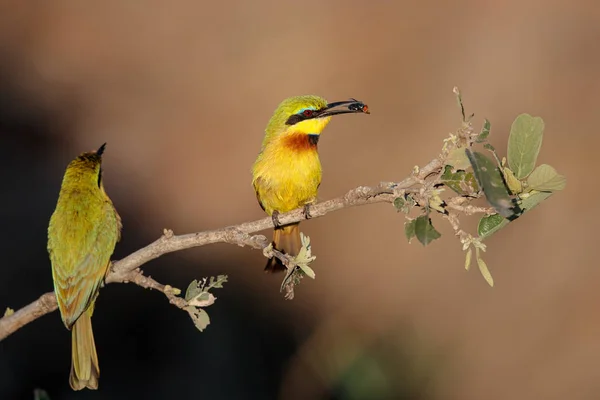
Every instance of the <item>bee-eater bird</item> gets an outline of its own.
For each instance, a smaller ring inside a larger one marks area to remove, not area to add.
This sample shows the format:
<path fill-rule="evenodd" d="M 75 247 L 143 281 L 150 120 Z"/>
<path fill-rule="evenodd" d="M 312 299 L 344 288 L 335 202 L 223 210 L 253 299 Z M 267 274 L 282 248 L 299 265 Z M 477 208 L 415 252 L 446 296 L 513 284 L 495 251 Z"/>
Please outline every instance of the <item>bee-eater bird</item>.
<path fill-rule="evenodd" d="M 103 187 L 101 163 L 106 143 L 96 151 L 81 154 L 67 166 L 63 179 L 56 208 L 51 217 L 48 230 L 48 250 L 51 263 L 55 293 L 62 320 L 67 329 L 72 330 L 72 360 L 69 383 L 73 390 L 80 390 L 84 388 L 98 389 L 99 367 L 91 322 L 95 302 L 100 287 L 109 269 L 110 258 L 119 239 L 122 226 L 120 217 Z"/>
<path fill-rule="evenodd" d="M 306 219 L 311 218 L 309 206 L 316 201 L 318 189 L 321 181 L 322 171 L 317 149 L 317 144 L 321 133 L 328 124 L 333 115 L 349 113 L 369 113 L 368 106 L 356 100 L 329 103 L 321 97 L 310 95 L 287 98 L 277 107 L 266 128 L 261 150 L 253 167 L 253 184 L 259 204 L 266 213 L 272 217 L 274 226 L 273 243 L 274 248 L 286 254 L 296 256 L 301 248 L 299 223 L 281 225 L 277 215 L 303 206 Z M 273 257 L 268 261 L 265 272 L 273 272 L 287 270 L 279 259 Z"/>

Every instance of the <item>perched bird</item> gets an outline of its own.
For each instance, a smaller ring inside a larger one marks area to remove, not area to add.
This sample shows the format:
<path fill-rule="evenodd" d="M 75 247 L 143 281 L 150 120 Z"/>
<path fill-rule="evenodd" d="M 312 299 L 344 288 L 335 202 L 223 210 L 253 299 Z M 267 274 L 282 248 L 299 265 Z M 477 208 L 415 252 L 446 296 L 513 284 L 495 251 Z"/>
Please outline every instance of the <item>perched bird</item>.
<path fill-rule="evenodd" d="M 52 266 L 52 272 L 55 292 L 62 320 L 68 330 L 72 330 L 72 362 L 69 381 L 72 390 L 80 390 L 84 388 L 98 389 L 99 367 L 91 322 L 95 301 L 100 287 L 109 269 L 110 258 L 119 239 L 122 226 L 120 217 L 103 187 L 101 163 L 106 143 L 96 151 L 82 154 L 68 164 L 63 180 L 56 208 L 51 217 L 48 230 L 48 250 Z"/>
<path fill-rule="evenodd" d="M 310 204 L 316 201 L 317 193 L 321 180 L 322 171 L 317 149 L 317 144 L 321 133 L 333 115 L 348 113 L 369 113 L 368 106 L 356 100 L 329 103 L 321 97 L 310 95 L 289 98 L 280 103 L 267 125 L 261 150 L 253 167 L 253 184 L 259 204 L 268 215 L 272 216 L 274 225 L 273 245 L 275 249 L 293 256 L 297 255 L 301 247 L 299 223 L 281 225 L 278 219 L 279 213 L 287 212 L 303 206 L 306 219 L 310 218 Z M 273 272 L 287 269 L 278 258 L 272 257 L 268 262 L 265 271 Z"/>

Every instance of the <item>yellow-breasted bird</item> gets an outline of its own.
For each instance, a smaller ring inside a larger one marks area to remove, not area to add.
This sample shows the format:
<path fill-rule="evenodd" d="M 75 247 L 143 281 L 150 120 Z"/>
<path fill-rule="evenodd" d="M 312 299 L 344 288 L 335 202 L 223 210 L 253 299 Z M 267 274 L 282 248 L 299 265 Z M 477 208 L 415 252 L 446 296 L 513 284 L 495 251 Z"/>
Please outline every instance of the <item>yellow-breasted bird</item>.
<path fill-rule="evenodd" d="M 315 202 L 322 175 L 321 164 L 318 156 L 317 145 L 321 133 L 330 121 L 332 115 L 350 113 L 369 113 L 368 106 L 356 100 L 329 103 L 323 98 L 312 95 L 287 98 L 277 107 L 266 128 L 261 150 L 253 167 L 253 184 L 259 204 L 268 215 L 272 216 L 274 225 L 273 245 L 275 249 L 293 256 L 297 255 L 301 247 L 299 223 L 281 225 L 278 219 L 279 213 L 287 212 L 303 206 L 306 219 L 310 218 L 310 204 Z M 274 257 L 268 260 L 265 272 L 281 271 L 286 269 L 279 259 Z"/>
<path fill-rule="evenodd" d="M 99 367 L 91 322 L 95 301 L 100 287 L 109 269 L 110 258 L 119 239 L 122 225 L 121 220 L 103 186 L 101 164 L 106 142 L 96 151 L 82 154 L 68 164 L 63 179 L 56 208 L 51 217 L 48 230 L 48 250 L 52 266 L 52 272 L 55 292 L 61 317 L 67 329 L 72 330 L 72 362 L 69 381 L 72 390 L 80 390 L 84 388 L 98 389 Z"/>

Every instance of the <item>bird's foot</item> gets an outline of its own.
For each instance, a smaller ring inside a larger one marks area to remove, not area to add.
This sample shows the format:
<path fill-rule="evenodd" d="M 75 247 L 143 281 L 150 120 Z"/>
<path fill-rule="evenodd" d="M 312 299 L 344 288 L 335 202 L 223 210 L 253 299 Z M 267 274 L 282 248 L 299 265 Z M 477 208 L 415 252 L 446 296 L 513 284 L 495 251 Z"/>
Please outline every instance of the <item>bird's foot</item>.
<path fill-rule="evenodd" d="M 310 212 L 310 208 L 311 204 L 310 203 L 306 203 L 303 208 L 303 212 L 302 212 L 306 219 L 308 219 L 312 218 L 312 216 Z"/>
<path fill-rule="evenodd" d="M 279 211 L 275 210 L 274 210 L 271 216 L 275 228 L 277 228 L 281 227 L 282 224 L 281 223 L 279 220 Z"/>

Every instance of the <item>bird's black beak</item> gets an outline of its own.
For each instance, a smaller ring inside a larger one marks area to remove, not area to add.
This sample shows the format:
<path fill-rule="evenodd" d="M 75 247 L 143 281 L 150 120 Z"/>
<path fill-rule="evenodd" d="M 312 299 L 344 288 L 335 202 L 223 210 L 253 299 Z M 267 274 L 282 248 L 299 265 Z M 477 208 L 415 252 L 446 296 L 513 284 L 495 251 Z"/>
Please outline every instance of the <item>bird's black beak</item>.
<path fill-rule="evenodd" d="M 342 101 L 330 103 L 323 109 L 318 112 L 318 117 L 325 117 L 339 114 L 352 113 L 363 113 L 370 114 L 368 106 L 362 102 L 355 99 L 353 99 L 346 101 Z"/>
<path fill-rule="evenodd" d="M 102 144 L 96 152 L 97 157 L 98 156 L 102 156 L 103 152 L 104 153 L 106 145 L 106 143 Z"/>

